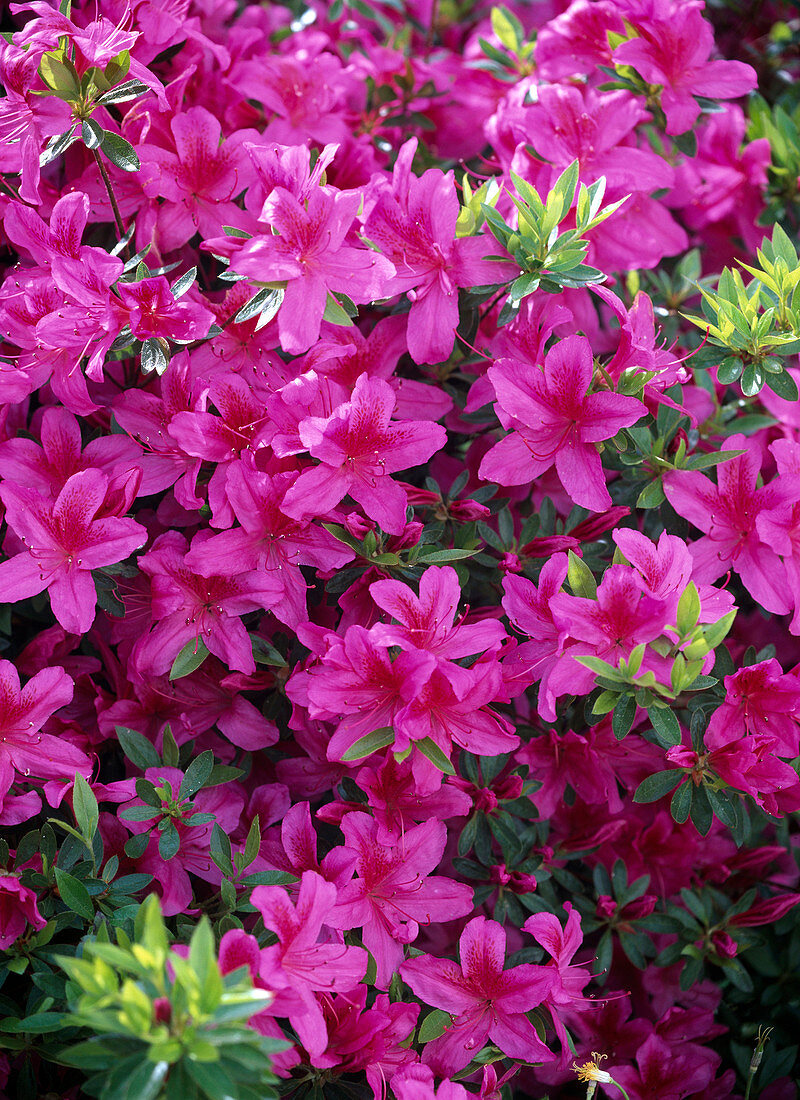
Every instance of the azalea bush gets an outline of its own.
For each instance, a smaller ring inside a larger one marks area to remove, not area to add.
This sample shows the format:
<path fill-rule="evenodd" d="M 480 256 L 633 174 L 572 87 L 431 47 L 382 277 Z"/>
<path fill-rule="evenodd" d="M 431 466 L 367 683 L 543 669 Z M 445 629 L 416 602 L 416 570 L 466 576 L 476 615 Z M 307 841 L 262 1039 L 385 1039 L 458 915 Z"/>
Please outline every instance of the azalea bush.
<path fill-rule="evenodd" d="M 731 0 L 508 0 L 313 0 L 263 5 L 223 0 L 37 0 L 4 6 L 0 52 L 0 340 L 0 1096 L 166 1100 L 454 1100 L 609 1096 L 640 1100 L 789 1100 L 796 1095 L 800 941 L 800 259 L 800 22 L 796 4 Z"/>

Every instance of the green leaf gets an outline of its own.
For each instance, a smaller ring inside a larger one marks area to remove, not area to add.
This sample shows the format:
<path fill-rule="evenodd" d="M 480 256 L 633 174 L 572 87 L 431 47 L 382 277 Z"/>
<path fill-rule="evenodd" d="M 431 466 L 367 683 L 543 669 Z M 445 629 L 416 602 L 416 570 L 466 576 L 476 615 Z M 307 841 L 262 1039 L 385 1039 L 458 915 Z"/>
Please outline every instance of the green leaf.
<path fill-rule="evenodd" d="M 640 783 L 634 795 L 634 801 L 638 803 L 647 803 L 656 801 L 673 789 L 686 773 L 680 769 L 669 769 L 652 774 Z"/>
<path fill-rule="evenodd" d="M 520 276 L 513 281 L 509 287 L 508 292 L 509 298 L 513 304 L 517 304 L 526 297 L 537 290 L 541 281 L 539 272 L 529 272 Z"/>
<path fill-rule="evenodd" d="M 686 132 L 673 136 L 673 141 L 680 152 L 690 159 L 696 157 L 698 148 L 697 141 L 697 136 L 693 130 L 687 130 Z"/>
<path fill-rule="evenodd" d="M 87 119 L 82 122 L 81 130 L 81 134 L 84 145 L 90 150 L 99 148 L 102 142 L 104 135 L 103 129 L 92 119 Z"/>
<path fill-rule="evenodd" d="M 84 884 L 72 875 L 56 867 L 55 872 L 56 882 L 61 899 L 68 908 L 87 920 L 92 920 L 94 916 L 94 907 L 89 894 Z"/>
<path fill-rule="evenodd" d="M 732 803 L 737 796 L 731 794 L 725 791 L 717 791 L 709 787 L 706 790 L 706 795 L 710 804 L 713 814 L 725 825 L 729 828 L 734 828 L 736 824 L 736 813 L 734 805 Z"/>
<path fill-rule="evenodd" d="M 141 166 L 140 161 L 132 145 L 122 137 L 109 131 L 105 131 L 100 151 L 117 167 L 126 172 L 138 171 Z"/>
<path fill-rule="evenodd" d="M 214 765 L 214 755 L 211 749 L 204 751 L 190 763 L 183 777 L 178 794 L 180 800 L 189 798 L 205 786 L 207 780 L 210 776 Z"/>
<path fill-rule="evenodd" d="M 194 266 L 177 279 L 176 282 L 170 287 L 173 298 L 177 300 L 187 293 L 193 285 L 197 276 L 197 266 Z"/>
<path fill-rule="evenodd" d="M 704 786 L 693 787 L 690 811 L 691 820 L 700 834 L 706 836 L 710 830 L 713 820 L 712 809 Z"/>
<path fill-rule="evenodd" d="M 470 550 L 462 549 L 446 549 L 442 550 L 436 550 L 427 554 L 420 554 L 418 561 L 420 565 L 425 564 L 449 562 L 463 560 L 471 557 L 479 553 L 479 549 Z"/>
<path fill-rule="evenodd" d="M 637 706 L 636 702 L 633 696 L 628 695 L 620 698 L 613 710 L 612 719 L 612 730 L 617 740 L 621 740 L 627 735 L 631 728 L 634 719 Z"/>
<path fill-rule="evenodd" d="M 272 667 L 287 667 L 287 660 L 282 656 L 278 650 L 258 635 L 250 634 L 253 657 L 256 663 L 266 665 Z"/>
<path fill-rule="evenodd" d="M 187 676 L 200 667 L 210 653 L 200 637 L 196 639 L 190 639 L 182 649 L 175 659 L 171 668 L 169 676 L 170 681 Z"/>
<path fill-rule="evenodd" d="M 325 309 L 323 315 L 323 320 L 335 325 L 346 327 L 352 327 L 353 321 L 342 306 L 332 294 L 328 292 Z"/>
<path fill-rule="evenodd" d="M 733 383 L 740 377 L 743 367 L 743 363 L 740 358 L 733 356 L 727 356 L 722 360 L 717 369 L 717 376 L 720 383 L 726 385 Z"/>
<path fill-rule="evenodd" d="M 154 371 L 159 376 L 163 374 L 169 363 L 169 358 L 160 340 L 156 338 L 148 338 L 143 342 L 141 352 L 141 366 L 143 373 L 150 373 Z"/>
<path fill-rule="evenodd" d="M 748 397 L 752 397 L 759 393 L 764 384 L 765 378 L 765 373 L 755 362 L 750 362 L 744 368 L 741 379 L 741 388 L 744 395 Z"/>
<path fill-rule="evenodd" d="M 663 504 L 666 498 L 664 493 L 662 479 L 658 478 L 647 485 L 640 493 L 636 502 L 636 507 L 644 509 L 656 508 Z"/>
<path fill-rule="evenodd" d="M 452 1017 L 449 1013 L 439 1009 L 434 1009 L 425 1016 L 419 1028 L 418 1037 L 419 1043 L 425 1044 L 441 1036 L 452 1022 Z"/>
<path fill-rule="evenodd" d="M 568 555 L 569 562 L 567 580 L 570 587 L 576 596 L 591 599 L 596 599 L 597 583 L 589 567 L 575 554 L 573 550 L 569 550 Z"/>
<path fill-rule="evenodd" d="M 129 837 L 124 846 L 125 854 L 131 859 L 135 860 L 142 857 L 149 844 L 150 837 L 148 833 L 141 833 Z"/>
<path fill-rule="evenodd" d="M 647 710 L 658 744 L 666 748 L 679 745 L 681 741 L 681 732 L 678 720 L 670 708 L 666 707 L 649 706 Z"/>
<path fill-rule="evenodd" d="M 676 625 L 680 635 L 684 636 L 690 633 L 697 624 L 701 609 L 701 605 L 696 585 L 690 581 L 679 599 L 677 610 Z"/>
<path fill-rule="evenodd" d="M 148 91 L 147 86 L 137 79 L 132 79 L 118 85 L 100 96 L 97 102 L 103 105 L 118 103 L 134 100 L 144 93 Z"/>
<path fill-rule="evenodd" d="M 143 1061 L 133 1072 L 127 1080 L 126 1096 L 128 1100 L 154 1100 L 161 1095 L 162 1086 L 170 1069 L 170 1064 L 167 1060 L 154 1063 L 148 1059 Z"/>
<path fill-rule="evenodd" d="M 76 100 L 80 94 L 80 85 L 74 65 L 64 57 L 60 49 L 42 54 L 39 66 L 39 74 L 44 83 L 61 98 L 70 101 Z"/>
<path fill-rule="evenodd" d="M 731 460 L 734 458 L 746 453 L 746 451 L 732 449 L 719 452 L 699 455 L 694 455 L 685 462 L 682 468 L 689 470 L 702 470 L 707 469 Z"/>
<path fill-rule="evenodd" d="M 676 790 L 671 800 L 670 809 L 671 815 L 677 823 L 681 824 L 688 820 L 692 798 L 692 786 L 691 782 L 685 782 Z"/>
<path fill-rule="evenodd" d="M 91 842 L 97 829 L 99 813 L 97 800 L 88 782 L 80 773 L 76 773 L 73 788 L 73 808 L 76 820 L 80 830 L 87 841 Z"/>
<path fill-rule="evenodd" d="M 161 761 L 155 748 L 149 740 L 140 733 L 126 727 L 115 726 L 116 735 L 124 753 L 133 764 L 142 771 L 160 766 Z"/>
<path fill-rule="evenodd" d="M 342 755 L 341 759 L 346 762 L 359 760 L 369 756 L 373 753 L 394 743 L 395 734 L 392 727 L 382 727 L 356 740 Z"/>
<path fill-rule="evenodd" d="M 777 395 L 785 400 L 796 402 L 798 399 L 798 388 L 792 376 L 786 370 L 778 374 L 767 374 L 766 379 L 767 386 Z"/>
<path fill-rule="evenodd" d="M 491 24 L 493 32 L 503 46 L 516 55 L 525 41 L 525 33 L 522 25 L 515 15 L 504 6 L 492 7 L 491 14 Z"/>
<path fill-rule="evenodd" d="M 261 844 L 261 838 L 260 821 L 257 813 L 253 819 L 247 837 L 243 857 L 244 861 L 242 867 L 245 868 L 253 862 L 259 853 Z"/>
<path fill-rule="evenodd" d="M 39 159 L 40 167 L 44 167 L 56 159 L 77 140 L 77 126 L 74 125 L 62 134 L 58 136 L 51 138 L 40 155 Z"/>
<path fill-rule="evenodd" d="M 243 323 L 258 315 L 261 319 L 266 314 L 265 324 L 276 315 L 283 301 L 285 291 L 282 289 L 262 288 L 239 310 L 234 319 L 234 323 Z"/>
<path fill-rule="evenodd" d="M 162 739 L 162 753 L 163 763 L 165 767 L 178 767 L 180 762 L 180 751 L 169 724 L 164 727 Z"/>
<path fill-rule="evenodd" d="M 455 776 L 456 772 L 450 759 L 431 738 L 427 737 L 414 741 L 415 747 L 441 771 L 445 774 Z"/>
<path fill-rule="evenodd" d="M 210 841 L 210 854 L 213 861 L 223 874 L 232 878 L 236 873 L 232 860 L 232 852 L 230 839 L 217 822 L 212 829 Z"/>
<path fill-rule="evenodd" d="M 180 847 L 180 838 L 177 830 L 173 822 L 169 820 L 165 828 L 159 837 L 158 848 L 160 858 L 166 861 L 168 861 L 176 856 Z"/>

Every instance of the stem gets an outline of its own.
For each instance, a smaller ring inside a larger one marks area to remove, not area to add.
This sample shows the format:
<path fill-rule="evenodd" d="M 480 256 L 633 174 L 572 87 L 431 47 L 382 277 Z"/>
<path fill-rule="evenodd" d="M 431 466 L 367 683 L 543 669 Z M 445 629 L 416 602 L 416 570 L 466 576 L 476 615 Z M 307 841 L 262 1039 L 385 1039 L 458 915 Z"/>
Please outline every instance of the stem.
<path fill-rule="evenodd" d="M 117 230 L 121 239 L 125 237 L 126 231 L 119 207 L 110 178 L 99 154 L 96 149 L 91 149 L 92 155 L 97 166 L 106 189 L 110 202 Z M 124 248 L 125 258 L 129 260 L 130 256 L 129 246 L 126 244 Z"/>

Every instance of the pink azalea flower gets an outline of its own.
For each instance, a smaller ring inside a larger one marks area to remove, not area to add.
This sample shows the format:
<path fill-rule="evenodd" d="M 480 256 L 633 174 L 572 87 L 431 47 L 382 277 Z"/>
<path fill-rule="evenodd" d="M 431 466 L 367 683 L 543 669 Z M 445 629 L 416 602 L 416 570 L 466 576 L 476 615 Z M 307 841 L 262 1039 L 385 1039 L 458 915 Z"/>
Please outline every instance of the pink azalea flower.
<path fill-rule="evenodd" d="M 477 663 L 468 670 L 470 676 L 460 683 L 460 693 L 454 689 L 450 680 L 438 668 L 433 670 L 426 682 L 412 697 L 404 709 L 397 714 L 395 722 L 395 749 L 403 752 L 416 742 L 428 737 L 450 760 L 454 744 L 476 755 L 493 756 L 512 751 L 520 745 L 511 722 L 491 709 L 488 704 L 502 697 L 504 692 L 501 667 L 496 660 L 488 659 Z M 437 790 L 440 782 L 436 767 L 418 750 L 412 755 L 412 766 L 417 784 L 424 790 Z"/>
<path fill-rule="evenodd" d="M 321 464 L 303 472 L 284 497 L 283 510 L 291 517 L 298 519 L 330 510 L 349 493 L 387 533 L 401 534 L 405 526 L 406 493 L 390 474 L 427 462 L 446 442 L 446 430 L 437 424 L 413 421 L 390 422 L 396 399 L 392 388 L 381 380 L 361 376 L 353 391 L 352 400 L 343 404 L 329 417 L 310 417 L 300 425 L 300 435 L 304 445 Z"/>
<path fill-rule="evenodd" d="M 746 452 L 719 465 L 717 469 L 717 485 L 699 471 L 673 471 L 664 476 L 664 492 L 676 512 L 704 532 L 704 536 L 690 543 L 690 551 L 695 563 L 695 576 L 698 581 L 711 583 L 730 568 L 736 569 L 746 587 L 763 607 L 774 614 L 786 614 L 792 609 L 792 602 L 787 589 L 776 582 L 783 572 L 780 558 L 759 533 L 758 516 L 788 499 L 795 486 L 778 479 L 760 488 L 757 484 L 761 462 L 757 447 L 743 435 L 732 435 L 722 445 L 722 450 L 742 450 Z"/>
<path fill-rule="evenodd" d="M 434 1074 L 428 1065 L 416 1063 L 405 1067 L 392 1078 L 392 1090 L 398 1100 L 468 1100 L 474 1094 L 466 1090 L 464 1086 L 448 1079 L 441 1081 L 438 1088 L 434 1088 Z"/>
<path fill-rule="evenodd" d="M 199 508 L 203 500 L 196 495 L 195 485 L 202 459 L 188 454 L 170 433 L 171 422 L 180 412 L 204 409 L 205 403 L 197 392 L 188 354 L 182 351 L 170 361 L 169 369 L 158 381 L 160 395 L 137 390 L 124 392 L 115 400 L 113 405 L 115 418 L 125 431 L 137 437 L 147 450 L 140 461 L 150 492 L 158 492 L 174 485 L 174 493 L 179 504 L 188 509 Z"/>
<path fill-rule="evenodd" d="M 375 638 L 387 646 L 397 645 L 405 650 L 414 649 L 430 653 L 436 657 L 440 671 L 451 680 L 460 695 L 473 681 L 469 671 L 454 663 L 457 659 L 475 655 L 498 645 L 506 636 L 502 625 L 494 618 L 471 623 L 455 622 L 457 607 L 461 597 L 461 589 L 455 569 L 448 566 L 439 568 L 434 566 L 426 569 L 419 582 L 419 597 L 406 584 L 391 580 L 378 581 L 370 585 L 370 594 L 374 602 L 389 615 L 396 619 L 399 625 L 376 624 L 372 632 Z"/>
<path fill-rule="evenodd" d="M 5 479 L 55 498 L 73 474 L 92 468 L 99 470 L 110 479 L 116 474 L 128 471 L 139 462 L 142 452 L 138 445 L 123 435 L 101 436 L 82 447 L 80 426 L 74 415 L 65 409 L 55 406 L 44 409 L 39 430 L 40 445 L 34 440 L 18 437 L 0 443 L 0 458 Z"/>
<path fill-rule="evenodd" d="M 125 308 L 128 323 L 134 336 L 141 341 L 156 337 L 182 342 L 187 342 L 206 336 L 215 317 L 212 312 L 188 296 L 176 300 L 171 291 L 169 282 L 163 275 L 130 283 L 120 283 L 116 289 Z"/>
<path fill-rule="evenodd" d="M 62 133 L 70 127 L 70 110 L 67 104 L 56 98 L 44 98 L 35 94 L 34 84 L 38 84 L 38 57 L 22 51 L 19 41 L 13 46 L 3 43 L 0 53 L 0 79 L 6 94 L 0 101 L 0 138 L 8 159 L 4 164 L 4 171 L 18 172 L 20 176 L 19 194 L 24 201 L 37 206 L 41 201 L 39 186 L 41 177 L 40 156 L 48 138 Z"/>
<path fill-rule="evenodd" d="M 488 371 L 497 397 L 498 415 L 505 427 L 514 429 L 485 455 L 480 467 L 480 477 L 506 485 L 524 484 L 554 465 L 558 475 L 574 502 L 590 510 L 602 511 L 611 506 L 596 442 L 612 438 L 621 428 L 634 424 L 644 413 L 644 406 L 636 398 L 605 392 L 589 393 L 594 371 L 591 348 L 585 337 L 571 336 L 559 342 L 546 355 L 543 369 L 532 371 L 509 359 L 500 359 Z"/>
<path fill-rule="evenodd" d="M 241 460 L 228 463 L 224 492 L 230 508 L 242 526 L 215 535 L 187 555 L 187 565 L 204 576 L 222 571 L 235 559 L 242 569 L 265 571 L 281 588 L 281 598 L 272 604 L 271 612 L 289 626 L 296 627 L 307 619 L 306 596 L 307 586 L 299 566 L 312 566 L 322 570 L 343 567 L 352 557 L 352 551 L 318 525 L 289 518 L 281 509 L 285 495 L 298 476 L 290 471 L 270 476 Z"/>
<path fill-rule="evenodd" d="M 267 865 L 300 877 L 305 871 L 313 871 L 327 881 L 333 882 L 339 892 L 351 878 L 356 860 L 356 854 L 341 846 L 333 848 L 321 861 L 318 856 L 318 838 L 312 824 L 309 802 L 301 802 L 293 804 L 282 816 L 279 842 L 270 834 L 264 838 L 262 849 Z"/>
<path fill-rule="evenodd" d="M 53 612 L 60 623 L 71 633 L 82 634 L 89 630 L 94 619 L 97 596 L 91 570 L 118 563 L 146 542 L 146 530 L 132 519 L 97 518 L 104 504 L 109 484 L 108 476 L 91 467 L 69 477 L 54 502 L 35 491 L 6 482 L 0 486 L 0 495 L 5 505 L 8 524 L 30 548 L 0 564 L 0 595 L 13 603 L 48 589 Z"/>
<path fill-rule="evenodd" d="M 263 282 L 286 282 L 285 295 L 278 316 L 281 345 L 288 353 L 301 354 L 317 340 L 328 295 L 332 290 L 345 293 L 356 303 L 368 302 L 384 296 L 395 269 L 388 259 L 373 250 L 344 243 L 362 200 L 357 194 L 318 189 L 311 193 L 305 207 L 286 188 L 276 187 L 265 203 L 261 217 L 278 233 L 253 237 L 235 252 L 231 264 L 235 271 Z M 217 246 L 212 240 L 206 247 Z"/>
<path fill-rule="evenodd" d="M 452 174 L 431 168 L 418 177 L 411 174 L 411 164 L 418 144 L 415 137 L 402 147 L 395 163 L 391 188 L 382 192 L 365 225 L 366 234 L 394 264 L 397 274 L 391 285 L 394 290 L 406 290 L 411 301 L 407 336 L 409 352 L 416 363 L 439 363 L 450 355 L 458 321 L 458 288 L 502 283 L 519 273 L 515 265 L 485 259 L 487 252 L 498 250 L 483 237 L 455 237 L 459 205 Z"/>
<path fill-rule="evenodd" d="M 187 540 L 176 532 L 167 532 L 157 538 L 151 549 L 140 560 L 140 568 L 151 577 L 152 612 L 156 625 L 149 635 L 142 638 L 137 646 L 138 659 L 150 673 L 157 675 L 167 671 L 184 645 L 192 639 L 202 640 L 210 652 L 221 659 L 227 667 L 247 674 L 255 671 L 251 642 L 240 616 L 269 606 L 281 593 L 280 583 L 267 573 L 242 573 L 237 568 L 205 577 L 194 572 L 186 563 Z"/>
<path fill-rule="evenodd" d="M 269 1009 L 269 1015 L 288 1018 L 304 1047 L 312 1057 L 323 1054 L 328 1042 L 327 1027 L 316 992 L 347 993 L 355 989 L 363 977 L 367 967 L 367 955 L 364 950 L 334 941 L 320 941 L 337 897 L 336 887 L 312 871 L 306 871 L 302 877 L 296 907 L 282 887 L 256 886 L 250 900 L 260 914 L 266 928 L 276 933 L 279 941 L 276 945 L 261 949 L 258 973 L 266 986 L 275 992 L 275 998 Z"/>
<path fill-rule="evenodd" d="M 392 662 L 386 648 L 378 644 L 370 632 L 359 626 L 352 626 L 346 632 L 343 639 L 334 641 L 320 664 L 311 668 L 308 683 L 309 712 L 312 718 L 332 719 L 339 716 L 338 727 L 328 746 L 328 759 L 340 760 L 344 752 L 360 738 L 373 731 L 393 725 L 396 715 L 421 690 L 436 664 L 432 655 L 417 651 L 399 653 Z"/>
<path fill-rule="evenodd" d="M 410 823 L 433 819 L 444 821 L 452 817 L 461 817 L 470 814 L 472 801 L 468 794 L 446 781 L 435 791 L 422 790 L 414 779 L 410 761 L 398 762 L 394 754 L 389 754 L 379 767 L 363 766 L 357 776 L 357 784 L 368 796 L 370 810 L 377 824 L 377 838 L 382 843 L 396 842 L 407 830 Z"/>
<path fill-rule="evenodd" d="M 650 84 L 663 85 L 660 101 L 666 117 L 668 134 L 680 134 L 691 128 L 700 113 L 700 107 L 694 96 L 701 96 L 719 99 L 735 98 L 747 94 L 756 86 L 756 74 L 752 67 L 739 61 L 708 60 L 714 44 L 712 28 L 695 6 L 674 3 L 666 17 L 635 21 L 637 35 L 617 47 L 613 56 L 616 64 L 632 66 Z"/>
<path fill-rule="evenodd" d="M 436 1073 L 446 1077 L 463 1069 L 489 1038 L 507 1056 L 529 1062 L 553 1061 L 553 1055 L 541 1041 L 525 1013 L 543 1002 L 552 985 L 552 969 L 525 963 L 504 971 L 506 936 L 500 925 L 481 916 L 469 921 L 459 940 L 461 965 L 429 956 L 421 956 L 405 962 L 400 969 L 401 976 L 423 1002 L 449 1012 L 454 1021 L 443 1035 L 426 1045 L 423 1057 Z"/>
<path fill-rule="evenodd" d="M 708 1095 L 707 1089 L 714 1077 L 719 1061 L 719 1055 L 694 1043 L 674 1044 L 666 1041 L 653 1032 L 636 1051 L 636 1066 L 614 1065 L 613 1076 L 626 1090 L 632 1100 L 650 1100 L 654 1097 L 664 1100 L 681 1100 L 692 1095 Z"/>
<path fill-rule="evenodd" d="M 169 123 L 173 149 L 147 142 L 139 146 L 142 167 L 139 173 L 146 195 L 166 200 L 158 213 L 159 240 L 165 250 L 177 248 L 189 241 L 198 231 L 204 239 L 218 236 L 223 224 L 238 224 L 242 213 L 231 199 L 252 179 L 252 167 L 242 147 L 246 135 L 242 134 L 221 142 L 222 131 L 218 119 L 203 106 L 193 106 L 183 113 L 173 113 Z"/>
<path fill-rule="evenodd" d="M 544 1002 L 550 1010 L 555 1030 L 562 1044 L 562 1060 L 567 1061 L 571 1050 L 568 1036 L 558 1012 L 559 1008 L 572 1006 L 584 1000 L 580 994 L 592 976 L 589 969 L 572 964 L 573 957 L 583 942 L 580 916 L 570 903 L 566 902 L 567 921 L 564 928 L 554 913 L 544 912 L 535 914 L 526 920 L 523 927 L 548 953 L 552 960 L 547 966 L 554 971 L 552 984 Z"/>
<path fill-rule="evenodd" d="M 343 818 L 341 826 L 347 849 L 356 854 L 356 880 L 341 887 L 330 921 L 338 928 L 361 928 L 362 941 L 375 960 L 377 968 L 376 985 L 385 989 L 404 958 L 403 945 L 415 941 L 421 926 L 447 921 L 472 912 L 472 887 L 430 873 L 441 863 L 447 838 L 444 822 L 430 821 L 410 828 L 395 842 L 387 844 L 378 840 L 377 823 L 366 813 L 350 813 Z"/>
<path fill-rule="evenodd" d="M 379 993 L 370 1009 L 366 1008 L 368 989 L 363 983 L 354 992 L 326 997 L 323 1006 L 329 1039 L 325 1054 L 314 1060 L 315 1068 L 335 1067 L 335 1074 L 351 1074 L 364 1071 L 375 1100 L 385 1100 L 387 1081 L 391 1081 L 394 1092 L 399 1073 L 418 1065 L 416 1052 L 408 1044 L 419 1014 L 419 1006 L 391 1001 L 387 995 Z"/>
<path fill-rule="evenodd" d="M 44 928 L 47 922 L 41 915 L 38 909 L 36 894 L 30 888 L 23 885 L 15 874 L 7 873 L 0 873 L 0 950 L 7 950 L 30 928 L 36 931 Z"/>
<path fill-rule="evenodd" d="M 59 779 L 73 781 L 76 771 L 87 777 L 91 774 L 91 765 L 88 757 L 66 739 L 40 732 L 42 727 L 53 714 L 73 699 L 73 681 L 61 667 L 42 668 L 21 688 L 18 671 L 10 661 L 0 659 L 0 795 L 5 795 L 16 780 L 31 777 L 41 780 Z"/>
<path fill-rule="evenodd" d="M 795 674 L 784 674 L 778 660 L 770 659 L 743 668 L 723 679 L 726 692 L 724 703 L 713 713 L 708 731 L 725 731 L 726 737 L 742 738 L 747 734 L 761 734 L 775 739 L 781 755 L 794 759 L 800 751 L 800 728 L 798 716 L 800 712 L 800 678 Z"/>
<path fill-rule="evenodd" d="M 578 655 L 590 654 L 617 667 L 620 658 L 627 659 L 638 644 L 655 641 L 670 623 L 669 605 L 648 595 L 633 570 L 623 565 L 612 565 L 606 570 L 594 600 L 559 592 L 553 599 L 554 620 L 561 626 L 565 643 L 564 656 L 549 677 L 548 686 L 556 695 L 589 693 L 594 683 L 595 673 L 575 660 Z M 648 653 L 645 660 L 657 670 L 663 672 L 657 655 Z"/>

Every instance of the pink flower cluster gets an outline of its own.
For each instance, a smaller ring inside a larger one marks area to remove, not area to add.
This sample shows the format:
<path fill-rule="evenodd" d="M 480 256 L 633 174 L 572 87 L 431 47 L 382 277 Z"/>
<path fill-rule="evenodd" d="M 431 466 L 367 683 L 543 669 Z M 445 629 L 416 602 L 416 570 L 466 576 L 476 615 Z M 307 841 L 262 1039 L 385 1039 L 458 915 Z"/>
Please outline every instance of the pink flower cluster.
<path fill-rule="evenodd" d="M 798 889 L 796 815 L 800 808 L 800 419 L 795 406 L 768 393 L 749 401 L 691 363 L 692 328 L 641 274 L 699 247 L 706 275 L 759 245 L 770 152 L 766 139 L 746 141 L 742 100 L 757 84 L 749 64 L 719 56 L 702 0 L 559 0 L 528 5 L 310 4 L 304 9 L 221 0 L 38 0 L 9 6 L 11 32 L 0 46 L 0 213 L 3 225 L 0 294 L 0 818 L 12 850 L 0 880 L 0 948 L 18 960 L 38 951 L 41 929 L 81 935 L 63 914 L 71 899 L 46 850 L 27 852 L 22 836 L 50 819 L 80 824 L 79 774 L 98 799 L 100 858 L 157 893 L 177 930 L 203 910 L 215 917 L 223 973 L 243 968 L 275 997 L 249 1024 L 287 1043 L 274 1065 L 286 1082 L 364 1080 L 376 1100 L 497 1100 L 508 1083 L 522 1095 L 573 1096 L 573 1059 L 606 1070 L 632 1100 L 724 1100 L 741 1087 L 719 1044 L 769 949 L 757 935 L 794 913 Z M 574 163 L 577 182 L 544 236 L 578 232 L 585 189 L 602 181 L 605 204 L 622 203 L 530 294 L 514 297 L 529 220 L 518 179 L 543 205 Z M 105 878 L 85 898 L 111 921 Z M 763 1098 L 790 1097 L 784 1068 Z M 118 68 L 110 91 L 90 84 Z M 509 225 L 508 248 L 489 229 Z"/>

